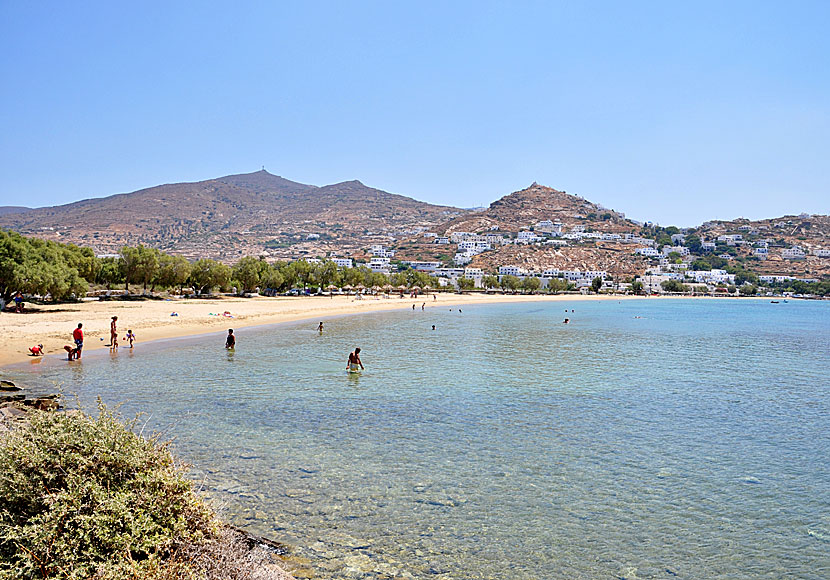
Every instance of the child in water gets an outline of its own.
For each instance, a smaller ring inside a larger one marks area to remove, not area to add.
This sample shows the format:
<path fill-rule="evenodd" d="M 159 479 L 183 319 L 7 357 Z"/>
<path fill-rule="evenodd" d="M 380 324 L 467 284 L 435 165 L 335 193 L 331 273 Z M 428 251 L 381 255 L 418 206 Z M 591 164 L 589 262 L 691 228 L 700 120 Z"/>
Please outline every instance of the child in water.
<path fill-rule="evenodd" d="M 133 344 L 136 337 L 132 330 L 130 329 L 129 328 L 125 337 L 125 341 L 129 341 L 129 345 L 131 350 L 133 348 Z"/>

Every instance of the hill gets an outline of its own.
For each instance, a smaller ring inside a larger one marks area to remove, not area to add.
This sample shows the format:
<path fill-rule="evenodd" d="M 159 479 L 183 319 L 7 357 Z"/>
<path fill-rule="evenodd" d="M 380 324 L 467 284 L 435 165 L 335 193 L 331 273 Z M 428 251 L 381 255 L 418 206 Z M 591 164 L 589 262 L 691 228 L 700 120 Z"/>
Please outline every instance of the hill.
<path fill-rule="evenodd" d="M 31 208 L 20 206 L 0 206 L 0 216 L 8 214 L 17 214 L 26 212 L 31 210 Z"/>
<path fill-rule="evenodd" d="M 23 233 L 91 247 L 98 253 L 115 252 L 124 245 L 144 244 L 191 258 L 211 257 L 231 262 L 247 254 L 259 255 L 267 248 L 272 256 L 288 258 L 323 255 L 329 252 L 361 252 L 369 242 L 381 241 L 430 227 L 462 212 L 455 208 L 433 205 L 366 186 L 357 180 L 319 187 L 295 182 L 263 171 L 229 176 L 199 182 L 168 184 L 102 198 L 85 200 L 65 205 L 0 215 L 0 225 Z"/>
<path fill-rule="evenodd" d="M 643 226 L 625 218 L 624 214 L 559 190 L 534 183 L 528 187 L 512 193 L 494 202 L 487 208 L 459 216 L 433 229 L 436 234 L 447 236 L 459 232 L 500 234 L 514 238 L 520 231 L 533 231 L 539 222 L 550 221 L 563 233 L 579 230 L 620 234 L 638 234 Z M 495 246 L 492 250 L 475 256 L 470 265 L 491 273 L 501 265 L 513 265 L 534 270 L 542 270 L 551 267 L 567 270 L 604 270 L 616 276 L 626 276 L 641 272 L 646 264 L 645 259 L 633 254 L 633 247 L 610 241 L 593 241 L 589 244 L 579 243 L 565 247 L 526 245 L 512 245 Z M 402 259 L 430 260 L 449 257 L 447 246 L 437 246 L 422 238 L 411 237 L 396 247 Z"/>

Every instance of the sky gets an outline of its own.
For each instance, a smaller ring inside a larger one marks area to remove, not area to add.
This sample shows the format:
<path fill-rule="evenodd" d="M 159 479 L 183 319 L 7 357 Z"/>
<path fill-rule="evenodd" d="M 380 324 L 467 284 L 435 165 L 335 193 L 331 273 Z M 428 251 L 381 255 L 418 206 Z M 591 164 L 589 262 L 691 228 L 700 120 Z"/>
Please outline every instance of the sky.
<path fill-rule="evenodd" d="M 609 2 L 386 2 L 23 2 L 0 0 L 0 205 L 49 206 L 174 182 L 193 181 L 265 169 L 289 179 L 318 186 L 357 178 L 369 186 L 431 202 L 466 207 L 485 205 L 534 181 L 587 198 L 638 220 L 690 227 L 710 219 L 761 218 L 797 213 L 830 213 L 830 1 Z"/>

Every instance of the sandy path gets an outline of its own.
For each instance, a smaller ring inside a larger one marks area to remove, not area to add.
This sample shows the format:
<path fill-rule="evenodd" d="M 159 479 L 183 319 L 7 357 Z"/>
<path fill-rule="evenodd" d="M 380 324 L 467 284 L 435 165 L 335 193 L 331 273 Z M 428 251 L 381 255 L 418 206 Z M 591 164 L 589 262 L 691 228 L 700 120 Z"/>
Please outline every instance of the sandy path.
<path fill-rule="evenodd" d="M 430 295 L 415 299 L 395 297 L 357 300 L 352 296 L 316 297 L 228 298 L 206 300 L 184 299 L 141 301 L 111 301 L 36 307 L 39 311 L 26 314 L 0 314 L 0 366 L 21 362 L 28 358 L 28 348 L 41 342 L 47 354 L 63 353 L 63 346 L 72 344 L 71 333 L 81 321 L 85 332 L 85 350 L 105 348 L 109 340 L 110 316 L 118 316 L 119 339 L 123 347 L 123 336 L 129 328 L 136 334 L 139 344 L 152 340 L 212 332 L 223 332 L 227 329 L 356 313 L 411 308 L 413 303 L 419 308 L 425 301 L 427 308 L 457 304 L 478 304 L 504 302 L 622 299 L 626 297 L 569 295 L 555 296 L 525 296 L 437 294 L 437 301 Z M 229 311 L 234 318 L 212 315 Z M 170 316 L 175 311 L 179 316 Z"/>

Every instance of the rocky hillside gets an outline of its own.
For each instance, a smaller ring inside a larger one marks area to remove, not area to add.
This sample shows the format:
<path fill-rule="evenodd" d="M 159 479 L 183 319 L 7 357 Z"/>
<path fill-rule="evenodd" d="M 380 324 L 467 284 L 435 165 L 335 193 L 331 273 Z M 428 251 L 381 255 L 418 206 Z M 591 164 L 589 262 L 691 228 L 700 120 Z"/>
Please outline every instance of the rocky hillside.
<path fill-rule="evenodd" d="M 577 225 L 604 231 L 621 232 L 637 231 L 638 227 L 634 222 L 627 220 L 623 214 L 576 196 L 534 182 L 527 188 L 510 194 L 490 204 L 488 208 L 459 217 L 448 222 L 439 228 L 439 232 L 448 234 L 456 231 L 483 232 L 497 226 L 500 231 L 509 232 L 517 232 L 523 229 L 532 229 L 537 222 L 544 220 L 558 221 L 562 223 L 564 232 Z"/>
<path fill-rule="evenodd" d="M 232 262 L 243 255 L 267 252 L 276 257 L 297 257 L 321 255 L 329 251 L 347 252 L 360 250 L 373 241 L 387 241 L 393 236 L 409 235 L 463 213 L 460 209 L 429 204 L 366 186 L 357 180 L 319 187 L 291 181 L 264 171 L 191 183 L 169 184 L 98 199 L 90 199 L 66 205 L 0 215 L 0 227 L 10 228 L 23 233 L 91 247 L 98 253 L 116 252 L 121 246 L 141 243 L 191 258 L 210 257 Z"/>

